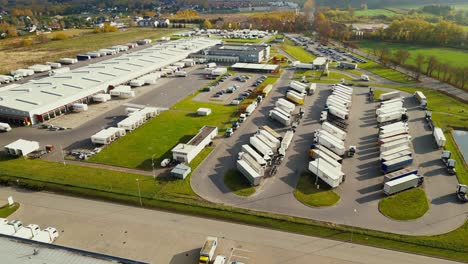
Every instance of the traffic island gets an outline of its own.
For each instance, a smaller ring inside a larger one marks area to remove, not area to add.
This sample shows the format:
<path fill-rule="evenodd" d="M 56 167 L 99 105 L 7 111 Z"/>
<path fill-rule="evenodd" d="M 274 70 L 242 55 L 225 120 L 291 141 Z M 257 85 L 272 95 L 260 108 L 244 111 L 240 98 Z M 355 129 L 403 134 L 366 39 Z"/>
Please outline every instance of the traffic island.
<path fill-rule="evenodd" d="M 7 204 L 1 207 L 0 208 L 0 218 L 6 218 L 18 210 L 20 206 L 20 204 L 15 202 L 11 205 Z"/>
<path fill-rule="evenodd" d="M 429 207 L 428 201 L 424 190 L 420 188 L 415 188 L 384 198 L 379 203 L 379 211 L 384 215 L 392 219 L 404 221 L 417 219 L 421 217 L 428 211 Z"/>
<path fill-rule="evenodd" d="M 315 183 L 315 176 L 310 173 L 303 173 L 300 177 L 294 193 L 295 198 L 302 203 L 308 206 L 315 207 L 321 207 L 332 206 L 336 204 L 340 200 L 340 196 L 332 190 L 329 186 L 319 179 L 318 178 L 317 185 Z"/>
<path fill-rule="evenodd" d="M 227 171 L 225 175 L 224 176 L 224 183 L 231 191 L 237 195 L 242 196 L 250 196 L 255 193 L 255 187 L 251 186 L 250 182 L 238 171 L 234 169 L 230 169 L 232 170 Z"/>

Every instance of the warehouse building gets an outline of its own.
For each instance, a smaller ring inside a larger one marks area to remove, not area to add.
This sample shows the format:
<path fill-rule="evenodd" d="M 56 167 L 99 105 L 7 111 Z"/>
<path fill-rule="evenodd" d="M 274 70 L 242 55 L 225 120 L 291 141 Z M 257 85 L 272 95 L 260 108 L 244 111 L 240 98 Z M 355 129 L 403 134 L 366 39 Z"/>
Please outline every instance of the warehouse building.
<path fill-rule="evenodd" d="M 247 63 L 259 63 L 264 61 L 268 61 L 270 54 L 270 46 L 266 44 L 260 45 L 256 45 L 246 44 L 242 45 L 228 44 L 219 44 L 209 48 L 205 49 L 198 53 L 189 56 L 195 58 L 200 58 L 205 59 L 210 62 L 216 62 L 220 63 L 229 64 L 240 62 Z"/>
<path fill-rule="evenodd" d="M 277 72 L 279 69 L 279 65 L 271 64 L 265 64 L 245 63 L 237 63 L 233 65 L 232 64 L 231 69 L 242 71 L 246 71 L 264 73 L 270 73 Z"/>
<path fill-rule="evenodd" d="M 21 85 L 15 85 L 8 88 L 4 88 L 0 94 L 0 121 L 21 125 L 29 125 L 43 122 L 72 110 L 72 105 L 76 103 L 90 103 L 94 95 L 107 92 L 115 87 L 152 72 L 184 59 L 191 53 L 196 53 L 222 42 L 218 40 L 205 38 L 187 38 L 152 46 L 141 50 L 72 70 L 66 73 L 31 81 Z"/>
<path fill-rule="evenodd" d="M 205 126 L 200 129 L 199 133 L 192 138 L 187 144 L 180 143 L 170 151 L 173 153 L 173 159 L 174 159 L 180 162 L 190 163 L 203 149 L 211 143 L 213 139 L 217 136 L 218 132 L 218 128 L 211 126 Z"/>

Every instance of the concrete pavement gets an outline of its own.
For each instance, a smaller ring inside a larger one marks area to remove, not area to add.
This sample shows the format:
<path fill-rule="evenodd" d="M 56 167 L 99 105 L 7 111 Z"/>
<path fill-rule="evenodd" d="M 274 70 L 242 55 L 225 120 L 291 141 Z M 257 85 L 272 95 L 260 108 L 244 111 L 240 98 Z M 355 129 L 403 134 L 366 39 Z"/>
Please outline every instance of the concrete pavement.
<path fill-rule="evenodd" d="M 42 227 L 55 226 L 61 234 L 55 244 L 154 263 L 164 263 L 177 264 L 196 263 L 200 249 L 206 236 L 217 236 L 220 240 L 216 254 L 224 254 L 232 260 L 241 261 L 246 264 L 281 263 L 301 264 L 306 263 L 337 264 L 387 264 L 400 263 L 417 264 L 421 263 L 432 264 L 452 264 L 456 262 L 353 244 L 337 241 L 283 232 L 237 224 L 122 205 L 53 194 L 44 192 L 32 192 L 5 187 L 0 187 L 0 199 L 4 200 L 11 195 L 22 207 L 8 219 L 17 219 L 26 224 L 33 223 L 38 224 Z"/>

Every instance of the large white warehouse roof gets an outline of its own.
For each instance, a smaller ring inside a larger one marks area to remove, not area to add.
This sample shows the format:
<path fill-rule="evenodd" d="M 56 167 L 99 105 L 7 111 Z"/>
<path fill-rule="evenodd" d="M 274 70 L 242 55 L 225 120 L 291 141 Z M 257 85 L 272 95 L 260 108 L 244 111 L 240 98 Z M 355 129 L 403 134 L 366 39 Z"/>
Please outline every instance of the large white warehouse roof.
<path fill-rule="evenodd" d="M 141 50 L 72 70 L 66 73 L 29 82 L 12 88 L 7 90 L 2 90 L 0 94 L 0 111 L 6 114 L 19 115 L 27 113 L 31 115 L 44 113 L 75 101 L 101 91 L 106 91 L 109 85 L 117 85 L 128 81 L 161 68 L 185 58 L 190 54 L 220 43 L 220 40 L 205 38 L 188 38 L 151 46 Z"/>

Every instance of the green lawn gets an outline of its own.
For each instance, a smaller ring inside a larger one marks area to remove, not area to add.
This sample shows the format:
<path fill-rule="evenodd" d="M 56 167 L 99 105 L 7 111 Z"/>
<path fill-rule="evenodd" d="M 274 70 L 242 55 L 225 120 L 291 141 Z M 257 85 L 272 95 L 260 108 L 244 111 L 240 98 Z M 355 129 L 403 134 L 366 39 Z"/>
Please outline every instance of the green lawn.
<path fill-rule="evenodd" d="M 386 9 L 369 9 L 365 10 L 358 10 L 354 11 L 354 15 L 358 17 L 360 16 L 369 17 L 383 16 L 390 17 L 397 15 L 396 13 Z"/>
<path fill-rule="evenodd" d="M 12 214 L 17 210 L 19 209 L 20 205 L 20 204 L 15 202 L 12 206 L 10 206 L 7 204 L 3 205 L 5 206 L 0 207 L 0 218 L 6 218 L 10 216 Z"/>
<path fill-rule="evenodd" d="M 397 50 L 402 49 L 409 51 L 411 57 L 406 63 L 406 64 L 415 66 L 415 60 L 418 54 L 425 55 L 426 59 L 430 56 L 435 56 L 440 62 L 448 64 L 452 66 L 467 66 L 468 56 L 468 50 L 455 49 L 451 48 L 437 47 L 432 47 L 399 43 L 380 42 L 368 41 L 360 41 L 359 46 L 368 53 L 373 54 L 373 47 L 388 47 L 393 55 Z M 436 76 L 438 75 L 438 71 L 434 71 L 432 75 Z M 424 64 L 423 70 L 425 71 L 427 64 Z M 364 65 L 360 65 L 360 66 L 364 68 Z"/>
<path fill-rule="evenodd" d="M 306 205 L 314 207 L 318 207 L 331 206 L 335 204 L 340 200 L 340 196 L 332 190 L 324 183 L 319 179 L 318 183 L 320 187 L 317 189 L 315 182 L 315 176 L 310 173 L 303 173 L 300 177 L 295 190 L 294 191 L 294 195 L 298 201 Z"/>
<path fill-rule="evenodd" d="M 377 90 L 379 89 L 374 89 L 374 100 L 379 100 L 380 95 L 388 92 L 389 91 Z"/>
<path fill-rule="evenodd" d="M 396 70 L 385 67 L 382 65 L 371 60 L 366 59 L 367 63 L 358 63 L 358 67 L 378 75 L 388 80 L 404 84 L 413 84 L 417 82 L 413 80 L 408 76 Z"/>
<path fill-rule="evenodd" d="M 180 142 L 185 143 L 189 141 L 199 130 L 202 126 L 207 125 L 217 126 L 220 134 L 224 134 L 225 130 L 237 116 L 235 114 L 237 107 L 210 103 L 192 101 L 193 96 L 190 96 L 154 118 L 133 132 L 115 142 L 93 157 L 88 161 L 99 163 L 125 167 L 142 169 L 147 170 L 151 170 L 151 158 L 153 154 L 158 165 L 162 159 L 172 156 L 170 150 Z M 212 114 L 208 116 L 196 116 L 196 110 L 201 107 L 212 108 Z M 125 153 L 125 159 L 122 158 L 122 153 Z"/>
<path fill-rule="evenodd" d="M 237 170 L 233 169 L 230 170 L 225 173 L 224 178 L 224 182 L 227 187 L 237 195 L 242 196 L 249 196 L 255 193 L 255 187 L 251 186 L 250 182 Z"/>
<path fill-rule="evenodd" d="M 296 46 L 284 44 L 281 44 L 278 46 L 291 56 L 297 60 L 307 63 L 313 61 L 316 57 L 307 51 L 303 48 L 299 46 Z"/>
<path fill-rule="evenodd" d="M 379 211 L 384 215 L 390 218 L 397 220 L 413 220 L 421 217 L 428 211 L 429 207 L 426 195 L 424 190 L 420 188 L 415 188 L 384 198 L 379 203 Z"/>

